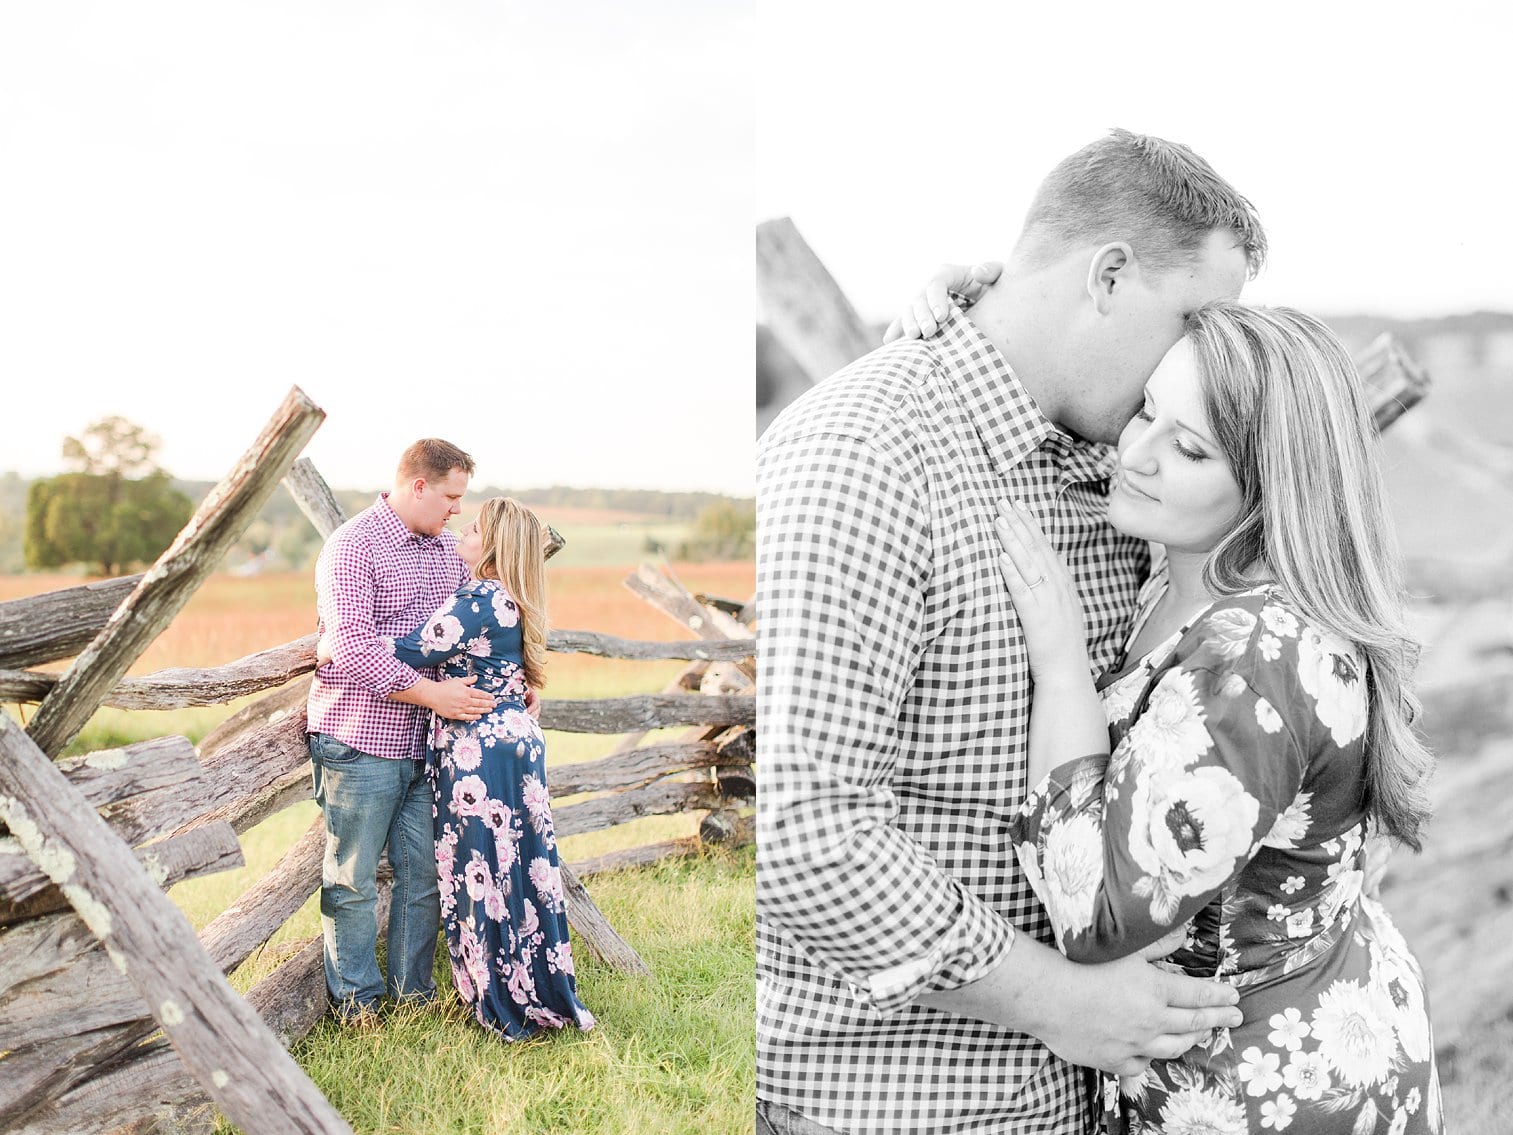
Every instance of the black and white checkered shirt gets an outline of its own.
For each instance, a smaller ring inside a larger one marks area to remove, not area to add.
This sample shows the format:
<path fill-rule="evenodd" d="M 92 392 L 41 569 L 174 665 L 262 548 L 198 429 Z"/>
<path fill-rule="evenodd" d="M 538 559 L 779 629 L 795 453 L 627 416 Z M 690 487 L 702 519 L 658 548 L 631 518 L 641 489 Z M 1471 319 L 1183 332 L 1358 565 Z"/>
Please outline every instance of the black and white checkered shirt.
<path fill-rule="evenodd" d="M 1085 1076 L 1024 1034 L 910 1003 L 922 993 L 962 987 L 997 966 L 1020 932 L 1050 942 L 1048 920 L 1015 862 L 1006 827 L 1026 793 L 1026 751 L 1031 685 L 1022 635 L 997 563 L 996 501 L 1025 500 L 1074 572 L 1085 606 L 1091 659 L 1099 671 L 1113 660 L 1149 562 L 1145 544 L 1117 534 L 1104 523 L 1112 450 L 1075 440 L 1045 419 L 995 347 L 955 309 L 937 337 L 882 347 L 819 385 L 779 416 L 760 441 L 758 460 L 758 577 L 761 681 L 758 912 L 758 1095 L 843 1132 L 1079 1133 L 1093 1123 Z"/>

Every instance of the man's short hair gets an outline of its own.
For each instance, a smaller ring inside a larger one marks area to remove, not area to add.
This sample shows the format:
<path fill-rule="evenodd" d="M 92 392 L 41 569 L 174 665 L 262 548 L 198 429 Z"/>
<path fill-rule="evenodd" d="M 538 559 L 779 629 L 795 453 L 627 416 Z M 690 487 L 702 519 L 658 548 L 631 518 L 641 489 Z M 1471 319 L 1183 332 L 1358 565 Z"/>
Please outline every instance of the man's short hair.
<path fill-rule="evenodd" d="M 1189 147 L 1155 137 L 1117 129 L 1061 161 L 1042 182 L 1027 215 L 1020 242 L 1042 248 L 1047 256 L 1060 256 L 1070 247 L 1121 240 L 1130 244 L 1140 262 L 1156 273 L 1193 262 L 1214 230 L 1231 230 L 1243 244 L 1252 278 L 1264 264 L 1268 242 L 1254 207 Z"/>
<path fill-rule="evenodd" d="M 475 464 L 471 456 L 452 443 L 436 438 L 425 438 L 415 442 L 404 451 L 399 460 L 396 480 L 402 483 L 421 477 L 429 481 L 438 481 L 446 479 L 453 469 L 460 469 L 470 476 L 475 472 Z"/>

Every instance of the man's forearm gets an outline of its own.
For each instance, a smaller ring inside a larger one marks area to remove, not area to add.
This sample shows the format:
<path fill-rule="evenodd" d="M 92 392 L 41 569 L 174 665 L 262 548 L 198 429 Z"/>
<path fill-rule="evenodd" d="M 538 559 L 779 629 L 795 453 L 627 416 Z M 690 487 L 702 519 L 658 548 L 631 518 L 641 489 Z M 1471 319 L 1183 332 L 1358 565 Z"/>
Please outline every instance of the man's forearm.
<path fill-rule="evenodd" d="M 954 989 L 923 994 L 916 1000 L 916 1004 L 999 1025 L 1036 1036 L 1042 1036 L 1047 1002 L 1055 1002 L 1054 988 L 1070 964 L 1058 952 L 1020 932 L 999 964 L 977 979 Z"/>
<path fill-rule="evenodd" d="M 417 677 L 414 683 L 404 688 L 393 691 L 386 695 L 386 700 L 414 705 L 429 709 L 435 709 L 435 692 L 441 683 L 422 677 Z"/>

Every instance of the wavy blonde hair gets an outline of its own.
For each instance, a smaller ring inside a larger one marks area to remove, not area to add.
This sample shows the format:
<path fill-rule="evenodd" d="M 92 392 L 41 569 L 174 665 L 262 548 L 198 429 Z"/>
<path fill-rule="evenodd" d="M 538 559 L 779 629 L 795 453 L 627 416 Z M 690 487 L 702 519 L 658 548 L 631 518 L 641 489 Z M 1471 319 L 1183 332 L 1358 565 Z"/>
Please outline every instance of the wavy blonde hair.
<path fill-rule="evenodd" d="M 519 610 L 523 647 L 523 668 L 527 685 L 538 691 L 545 686 L 548 622 L 545 550 L 548 538 L 546 526 L 532 511 L 513 498 L 494 496 L 483 503 L 477 516 L 483 552 L 474 572 L 479 579 L 497 579 L 515 602 Z"/>
<path fill-rule="evenodd" d="M 1204 582 L 1215 595 L 1253 587 L 1257 568 L 1269 572 L 1310 622 L 1356 645 L 1365 657 L 1368 704 L 1365 808 L 1383 830 L 1419 851 L 1420 831 L 1430 814 L 1426 785 L 1435 761 L 1411 727 L 1420 707 L 1410 685 L 1420 646 L 1406 629 L 1400 554 L 1381 476 L 1379 443 L 1359 376 L 1343 344 L 1321 321 L 1294 310 L 1217 302 L 1204 306 L 1188 318 L 1186 336 L 1194 351 L 1206 415 L 1243 496 L 1237 524 L 1213 549 L 1204 568 Z"/>

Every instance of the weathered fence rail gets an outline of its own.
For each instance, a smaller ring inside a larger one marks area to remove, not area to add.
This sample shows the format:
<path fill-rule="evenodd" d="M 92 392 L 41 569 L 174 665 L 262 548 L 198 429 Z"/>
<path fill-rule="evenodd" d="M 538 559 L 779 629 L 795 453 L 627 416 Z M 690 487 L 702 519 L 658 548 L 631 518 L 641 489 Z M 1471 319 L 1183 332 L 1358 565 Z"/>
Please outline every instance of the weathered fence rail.
<path fill-rule="evenodd" d="M 324 537 L 343 519 L 333 495 L 310 463 L 293 459 L 322 415 L 295 390 L 259 440 L 150 572 L 0 604 L 0 701 L 40 703 L 27 731 L 0 717 L 0 1044 L 0 1132 L 147 1131 L 156 1118 L 212 1101 L 248 1131 L 344 1131 L 347 1127 L 283 1051 L 327 1011 L 319 936 L 287 946 L 281 961 L 241 999 L 222 980 L 265 946 L 319 886 L 325 833 L 318 817 L 275 866 L 197 936 L 165 898 L 168 885 L 241 865 L 237 834 L 311 795 L 304 707 L 315 663 L 313 634 L 213 668 L 174 668 L 132 678 L 124 672 L 188 598 L 283 476 L 284 484 Z M 554 631 L 549 649 L 640 661 L 684 660 L 683 673 L 659 692 L 617 698 L 545 701 L 540 720 L 545 729 L 627 736 L 603 759 L 547 768 L 548 788 L 559 799 L 555 824 L 561 836 L 599 830 L 650 815 L 704 812 L 698 835 L 615 852 L 562 870 L 570 921 L 592 957 L 632 973 L 645 965 L 600 914 L 577 877 L 752 839 L 751 817 L 740 812 L 754 797 L 755 652 L 750 604 L 693 596 L 665 574 L 644 566 L 626 585 L 698 637 L 691 641 L 649 643 L 587 631 Z M 61 760 L 52 759 L 101 704 L 137 710 L 223 704 L 259 694 L 194 746 L 183 737 L 167 737 Z M 77 656 L 62 676 L 28 668 Z M 387 918 L 388 880 L 380 877 L 380 933 Z M 645 741 L 648 731 L 681 727 L 676 738 Z"/>

